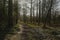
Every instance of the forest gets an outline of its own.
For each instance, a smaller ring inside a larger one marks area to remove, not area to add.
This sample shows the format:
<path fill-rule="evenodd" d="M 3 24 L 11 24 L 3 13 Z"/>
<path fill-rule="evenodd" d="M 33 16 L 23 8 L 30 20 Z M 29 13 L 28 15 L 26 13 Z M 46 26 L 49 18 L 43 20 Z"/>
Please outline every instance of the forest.
<path fill-rule="evenodd" d="M 0 40 L 60 40 L 60 0 L 0 0 Z"/>

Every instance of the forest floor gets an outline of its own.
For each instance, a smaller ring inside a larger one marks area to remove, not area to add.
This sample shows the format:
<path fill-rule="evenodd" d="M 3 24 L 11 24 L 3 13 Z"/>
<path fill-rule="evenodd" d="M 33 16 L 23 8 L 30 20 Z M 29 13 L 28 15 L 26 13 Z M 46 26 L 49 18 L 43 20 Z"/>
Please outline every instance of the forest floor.
<path fill-rule="evenodd" d="M 20 31 L 17 31 L 17 33 L 11 36 L 10 36 L 9 40 L 60 40 L 60 29 L 58 28 L 50 27 L 48 25 L 46 29 L 45 29 L 41 27 L 37 26 L 32 26 L 31 28 L 30 24 L 26 25 L 28 24 L 19 24 Z M 5 39 L 8 40 L 8 39 L 9 38 Z M 42 26 L 42 25 L 41 24 L 41 26 Z"/>

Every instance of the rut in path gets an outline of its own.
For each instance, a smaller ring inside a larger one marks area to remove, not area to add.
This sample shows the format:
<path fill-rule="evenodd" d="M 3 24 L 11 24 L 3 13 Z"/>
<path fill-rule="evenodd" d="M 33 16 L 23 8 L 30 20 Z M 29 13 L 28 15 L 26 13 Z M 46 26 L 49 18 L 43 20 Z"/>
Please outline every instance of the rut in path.
<path fill-rule="evenodd" d="M 24 25 L 22 27 L 23 29 L 21 35 L 21 40 L 28 40 L 29 38 L 28 39 L 28 34 L 26 33 L 30 32 L 30 28 L 28 26 Z"/>

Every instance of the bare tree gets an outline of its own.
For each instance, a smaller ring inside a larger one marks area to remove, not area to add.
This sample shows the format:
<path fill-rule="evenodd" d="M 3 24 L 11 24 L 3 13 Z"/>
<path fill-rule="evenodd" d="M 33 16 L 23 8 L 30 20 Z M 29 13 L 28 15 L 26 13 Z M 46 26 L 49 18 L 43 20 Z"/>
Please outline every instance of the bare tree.
<path fill-rule="evenodd" d="M 36 12 L 36 21 L 38 24 L 39 20 L 38 21 L 39 17 L 38 19 L 39 15 L 39 12 L 38 14 L 39 6 L 39 0 L 37 0 L 37 4 L 36 9 L 37 7 Z"/>
<path fill-rule="evenodd" d="M 39 0 L 39 13 L 38 17 L 39 15 L 38 20 L 38 24 L 40 24 L 41 20 L 41 0 Z"/>
<path fill-rule="evenodd" d="M 49 5 L 50 3 L 48 10 L 47 9 L 47 14 L 44 22 L 44 26 L 42 27 L 46 27 L 46 22 L 48 18 L 49 23 L 50 25 L 51 19 L 51 10 L 53 2 L 53 0 L 48 1 L 50 2 Z"/>
<path fill-rule="evenodd" d="M 32 24 L 32 0 L 31 0 L 31 4 L 30 13 L 30 21 Z"/>

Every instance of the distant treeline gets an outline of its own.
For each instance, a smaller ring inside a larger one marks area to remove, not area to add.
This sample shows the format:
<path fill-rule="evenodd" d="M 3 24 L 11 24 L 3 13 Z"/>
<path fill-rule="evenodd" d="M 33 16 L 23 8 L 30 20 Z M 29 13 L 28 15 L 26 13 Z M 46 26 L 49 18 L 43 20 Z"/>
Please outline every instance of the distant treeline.
<path fill-rule="evenodd" d="M 28 4 L 27 3 L 22 4 L 23 5 L 23 8 L 22 8 L 22 6 L 20 5 L 20 11 L 23 11 L 20 13 L 20 20 L 22 20 L 23 22 L 25 22 L 25 23 L 32 23 L 32 24 L 37 24 L 40 25 L 40 24 L 44 24 L 44 27 L 47 24 L 47 25 L 60 25 L 60 21 L 59 20 L 60 20 L 60 15 L 59 15 L 59 11 L 57 11 L 56 6 L 57 3 L 56 3 L 57 2 L 56 0 L 29 0 Z M 28 4 L 31 4 L 28 6 Z M 28 13 L 28 10 L 29 10 L 29 13 Z M 23 13 L 23 15 L 21 15 Z M 23 9 L 21 10 L 21 9 Z M 26 1 L 25 2 L 26 2 Z M 30 7 L 29 7 L 30 6 Z M 28 14 L 28 15 L 27 15 Z"/>

